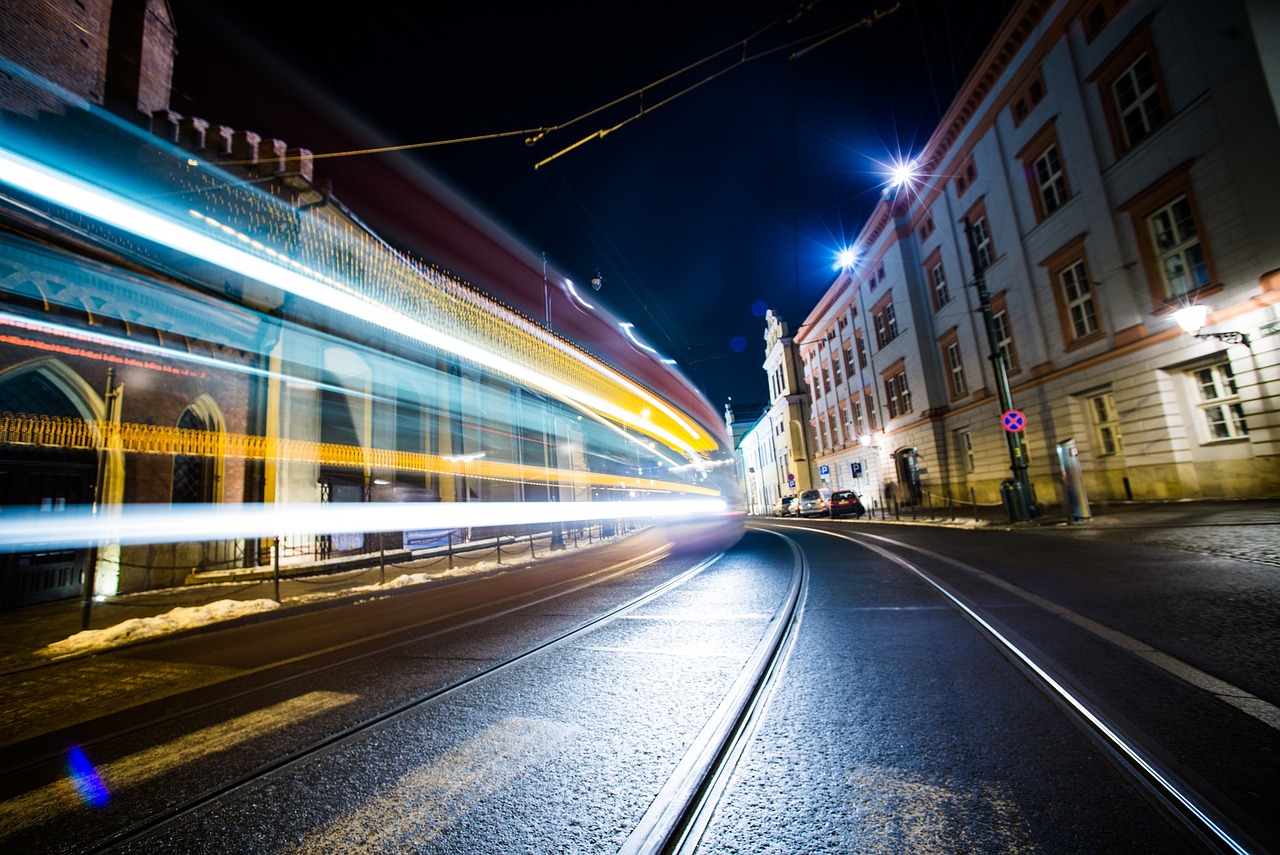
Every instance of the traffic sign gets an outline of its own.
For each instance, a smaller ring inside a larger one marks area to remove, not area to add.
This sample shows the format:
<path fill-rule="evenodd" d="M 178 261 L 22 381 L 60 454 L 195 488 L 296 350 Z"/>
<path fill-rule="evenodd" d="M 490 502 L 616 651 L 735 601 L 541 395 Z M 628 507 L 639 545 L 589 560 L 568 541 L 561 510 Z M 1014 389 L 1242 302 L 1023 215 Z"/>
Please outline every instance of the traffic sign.
<path fill-rule="evenodd" d="M 1026 418 L 1024 414 L 1017 410 L 1009 410 L 1002 415 L 1002 425 L 1007 432 L 1017 433 L 1023 431 L 1026 425 Z"/>
<path fill-rule="evenodd" d="M 830 474 L 830 468 L 828 464 L 823 464 L 819 466 L 819 471 L 821 475 L 825 476 Z"/>

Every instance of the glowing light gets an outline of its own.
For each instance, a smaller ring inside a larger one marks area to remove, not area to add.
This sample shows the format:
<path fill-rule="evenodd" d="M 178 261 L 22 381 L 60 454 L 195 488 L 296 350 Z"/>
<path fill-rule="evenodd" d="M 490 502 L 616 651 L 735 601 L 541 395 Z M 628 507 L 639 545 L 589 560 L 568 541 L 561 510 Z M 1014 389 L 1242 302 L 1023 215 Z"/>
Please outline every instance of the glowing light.
<path fill-rule="evenodd" d="M 576 290 L 572 281 L 565 278 L 564 283 L 571 296 L 580 304 L 587 309 L 594 309 L 595 307 L 583 299 Z"/>
<path fill-rule="evenodd" d="M 68 754 L 67 769 L 71 783 L 85 804 L 95 808 L 105 805 L 109 799 L 109 792 L 95 769 L 78 746 L 73 746 Z"/>
<path fill-rule="evenodd" d="M 406 531 L 461 528 L 495 524 L 512 525 L 591 521 L 602 519 L 706 519 L 729 513 L 728 502 L 719 498 L 675 498 L 609 502 L 412 502 L 306 503 L 291 505 L 119 505 L 111 515 L 94 514 L 91 507 L 77 505 L 57 514 L 7 510 L 0 522 L 0 549 L 15 551 L 80 548 L 104 542 L 123 545 L 272 537 L 289 534 Z"/>
<path fill-rule="evenodd" d="M 833 265 L 833 269 L 838 270 L 851 270 L 859 258 L 860 253 L 857 247 L 850 247 L 846 247 L 838 251 Z"/>
<path fill-rule="evenodd" d="M 658 351 L 640 340 L 633 331 L 634 324 L 627 322 L 620 322 L 619 325 L 623 330 L 631 341 L 640 349 L 659 356 L 661 362 L 670 365 L 676 365 L 675 361 L 661 356 Z"/>
<path fill-rule="evenodd" d="M 1193 334 L 1199 332 L 1206 324 L 1209 312 L 1209 307 L 1205 305 L 1191 305 L 1179 309 L 1173 313 L 1174 319 L 1185 333 Z"/>
<path fill-rule="evenodd" d="M 914 183 L 918 177 L 919 163 L 914 159 L 906 159 L 896 158 L 889 164 L 887 186 L 887 190 L 896 190 Z"/>

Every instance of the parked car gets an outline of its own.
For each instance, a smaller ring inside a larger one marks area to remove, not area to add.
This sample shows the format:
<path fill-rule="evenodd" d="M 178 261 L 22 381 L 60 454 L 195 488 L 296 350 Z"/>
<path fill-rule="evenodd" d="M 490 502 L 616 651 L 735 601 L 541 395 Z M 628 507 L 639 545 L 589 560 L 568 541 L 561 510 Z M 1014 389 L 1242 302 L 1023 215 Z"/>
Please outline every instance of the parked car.
<path fill-rule="evenodd" d="M 798 516 L 803 517 L 826 516 L 828 512 L 828 495 L 825 491 L 818 489 L 810 489 L 802 492 L 799 496 L 798 506 L 796 512 Z"/>
<path fill-rule="evenodd" d="M 828 505 L 829 514 L 833 518 L 849 515 L 859 518 L 865 514 L 865 508 L 861 503 L 857 494 L 850 490 L 837 490 L 832 495 Z"/>
<path fill-rule="evenodd" d="M 773 515 L 780 517 L 792 516 L 795 512 L 796 496 L 784 496 L 775 501 L 773 509 Z"/>

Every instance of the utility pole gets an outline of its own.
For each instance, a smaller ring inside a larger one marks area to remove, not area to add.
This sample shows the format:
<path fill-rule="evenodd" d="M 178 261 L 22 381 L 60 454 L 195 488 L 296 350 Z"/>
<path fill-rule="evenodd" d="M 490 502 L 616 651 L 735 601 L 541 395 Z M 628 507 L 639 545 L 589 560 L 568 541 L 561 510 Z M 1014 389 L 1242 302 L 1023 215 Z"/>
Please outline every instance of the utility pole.
<path fill-rule="evenodd" d="M 994 378 L 1002 416 L 1014 409 L 1008 381 L 1007 370 L 1000 348 L 990 297 L 985 278 L 985 267 L 979 254 L 971 222 L 966 215 L 964 224 L 974 275 L 974 281 L 987 333 Z M 1039 515 L 1032 499 L 1025 452 L 1022 445 L 1020 432 L 1004 429 L 1013 478 L 1001 484 L 1002 497 L 1011 521 L 1027 521 Z"/>

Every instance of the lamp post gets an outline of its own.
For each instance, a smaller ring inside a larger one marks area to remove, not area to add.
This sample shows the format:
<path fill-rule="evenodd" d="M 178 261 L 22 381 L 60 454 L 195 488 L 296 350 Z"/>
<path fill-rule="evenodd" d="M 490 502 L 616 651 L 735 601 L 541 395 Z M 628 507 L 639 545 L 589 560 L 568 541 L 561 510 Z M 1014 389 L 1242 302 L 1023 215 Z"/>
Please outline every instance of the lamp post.
<path fill-rule="evenodd" d="M 974 274 L 974 285 L 977 291 L 987 333 L 996 388 L 1002 413 L 1008 413 L 1014 409 L 1008 382 L 1007 369 L 1000 348 L 989 291 L 985 279 L 985 267 L 980 256 L 971 222 L 966 215 L 964 226 Z M 1012 490 L 1004 498 L 1011 521 L 1027 521 L 1039 515 L 1032 501 L 1025 454 L 1022 445 L 1020 432 L 1004 430 L 1012 471 Z M 1007 481 L 1002 486 L 1002 491 L 1011 483 Z"/>

